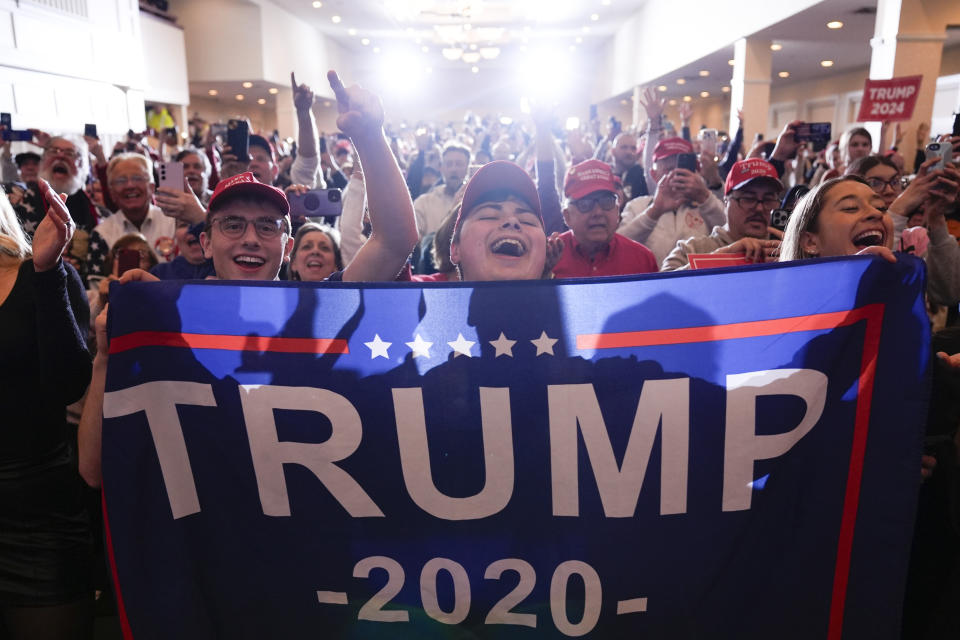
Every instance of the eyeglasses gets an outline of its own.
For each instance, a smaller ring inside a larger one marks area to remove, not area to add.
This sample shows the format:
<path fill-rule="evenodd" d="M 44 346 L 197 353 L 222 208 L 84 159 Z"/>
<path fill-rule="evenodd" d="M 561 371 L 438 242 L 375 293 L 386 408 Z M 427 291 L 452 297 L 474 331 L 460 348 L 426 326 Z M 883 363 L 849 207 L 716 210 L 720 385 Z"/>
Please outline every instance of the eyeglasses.
<path fill-rule="evenodd" d="M 45 149 L 45 153 L 52 155 L 59 155 L 71 160 L 75 160 L 79 155 L 75 149 L 50 146 Z"/>
<path fill-rule="evenodd" d="M 882 192 L 885 186 L 889 186 L 892 190 L 897 191 L 902 190 L 902 179 L 900 176 L 896 176 L 887 181 L 877 177 L 866 178 L 867 183 L 874 191 L 879 193 Z"/>
<path fill-rule="evenodd" d="M 129 183 L 141 186 L 149 182 L 149 177 L 137 174 L 139 175 L 117 177 L 109 181 L 112 186 L 124 186 Z"/>
<path fill-rule="evenodd" d="M 603 210 L 609 211 L 617 206 L 617 198 L 615 194 L 604 194 L 602 195 L 579 199 L 572 202 L 580 212 L 585 214 L 591 212 L 597 204 Z"/>
<path fill-rule="evenodd" d="M 272 239 L 286 231 L 286 220 L 282 218 L 261 217 L 251 221 L 241 217 L 233 216 L 226 216 L 213 221 L 227 238 L 237 239 L 243 237 L 249 224 L 253 224 L 257 236 L 262 239 Z"/>
<path fill-rule="evenodd" d="M 751 196 L 741 196 L 739 197 L 731 197 L 731 199 L 737 201 L 742 208 L 749 209 L 755 208 L 758 203 L 762 203 L 765 210 L 771 210 L 776 207 L 780 203 L 780 199 L 772 196 L 761 199 Z"/>

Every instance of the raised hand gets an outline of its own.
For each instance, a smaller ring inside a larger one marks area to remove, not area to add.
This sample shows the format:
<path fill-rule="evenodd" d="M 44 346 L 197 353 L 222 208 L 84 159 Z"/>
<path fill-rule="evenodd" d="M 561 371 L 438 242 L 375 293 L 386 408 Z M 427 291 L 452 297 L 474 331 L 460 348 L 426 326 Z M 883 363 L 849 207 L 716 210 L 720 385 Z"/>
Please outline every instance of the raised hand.
<path fill-rule="evenodd" d="M 693 109 L 690 103 L 682 102 L 679 107 L 679 113 L 682 125 L 683 126 L 688 126 L 691 118 L 693 114 Z"/>
<path fill-rule="evenodd" d="M 327 75 L 328 80 L 337 100 L 338 113 L 337 124 L 341 131 L 352 138 L 357 137 L 382 136 L 382 129 L 384 121 L 384 110 L 380 98 L 375 94 L 355 84 L 348 87 L 344 86 L 336 71 L 330 70 Z"/>
<path fill-rule="evenodd" d="M 161 187 L 156 190 L 155 197 L 157 204 L 162 210 L 165 215 L 187 221 L 192 224 L 203 221 L 207 215 L 205 209 L 185 178 L 183 189 L 179 191 L 168 187 Z"/>
<path fill-rule="evenodd" d="M 664 98 L 660 97 L 654 87 L 647 87 L 642 92 L 640 98 L 640 103 L 647 115 L 649 122 L 654 126 L 659 125 L 661 116 L 663 112 L 665 104 Z"/>
<path fill-rule="evenodd" d="M 33 239 L 33 256 L 34 268 L 36 272 L 43 272 L 55 267 L 60 258 L 71 239 L 75 230 L 75 224 L 64 202 L 66 198 L 65 194 L 57 195 L 46 181 L 42 178 L 37 178 L 43 199 L 47 202 L 48 206 L 46 214 L 37 227 Z"/>
<path fill-rule="evenodd" d="M 291 83 L 293 94 L 293 100 L 295 108 L 299 111 L 306 111 L 311 109 L 315 96 L 314 92 L 308 85 L 304 84 L 298 85 L 295 78 L 295 73 L 291 71 Z"/>

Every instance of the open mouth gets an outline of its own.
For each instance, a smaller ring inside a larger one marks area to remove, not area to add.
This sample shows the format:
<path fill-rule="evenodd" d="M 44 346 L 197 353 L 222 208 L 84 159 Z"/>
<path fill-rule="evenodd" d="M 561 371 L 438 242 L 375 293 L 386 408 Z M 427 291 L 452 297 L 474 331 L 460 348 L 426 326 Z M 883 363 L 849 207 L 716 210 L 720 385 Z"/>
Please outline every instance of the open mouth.
<path fill-rule="evenodd" d="M 501 238 L 493 243 L 490 248 L 491 252 L 498 255 L 502 255 L 512 257 L 521 257 L 526 253 L 526 249 L 520 240 L 513 238 Z"/>
<path fill-rule="evenodd" d="M 233 262 L 243 269 L 250 270 L 257 270 L 265 264 L 265 260 L 259 256 L 245 255 L 239 255 L 234 258 Z"/>
<path fill-rule="evenodd" d="M 884 244 L 885 236 L 884 232 L 880 230 L 874 229 L 861 232 L 853 238 L 853 243 L 855 246 L 863 248 L 873 246 L 881 246 Z"/>
<path fill-rule="evenodd" d="M 322 268 L 326 265 L 320 260 L 310 259 L 304 264 L 308 268 Z"/>
<path fill-rule="evenodd" d="M 69 176 L 69 171 L 66 167 L 61 164 L 55 164 L 51 169 L 51 173 L 55 175 L 62 176 Z"/>

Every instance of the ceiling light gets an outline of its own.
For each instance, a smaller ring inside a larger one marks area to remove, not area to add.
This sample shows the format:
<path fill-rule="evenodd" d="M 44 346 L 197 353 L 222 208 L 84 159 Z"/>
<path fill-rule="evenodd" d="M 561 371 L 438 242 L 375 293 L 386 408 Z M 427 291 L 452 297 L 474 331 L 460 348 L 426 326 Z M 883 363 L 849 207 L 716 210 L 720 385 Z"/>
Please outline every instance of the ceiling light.
<path fill-rule="evenodd" d="M 407 27 L 405 31 L 406 31 L 407 34 L 413 34 L 414 32 L 414 28 L 412 27 Z"/>
<path fill-rule="evenodd" d="M 279 89 L 274 87 L 272 87 L 268 89 L 268 93 L 275 95 L 279 93 Z"/>
<path fill-rule="evenodd" d="M 426 66 L 425 71 L 427 74 L 431 74 L 433 72 L 433 68 L 431 67 L 427 67 Z"/>
<path fill-rule="evenodd" d="M 676 84 L 680 85 L 684 85 L 686 82 L 685 78 L 681 78 L 683 77 L 676 79 Z"/>
<path fill-rule="evenodd" d="M 791 74 L 787 71 L 782 71 L 777 73 L 780 78 L 788 78 L 790 75 Z"/>
<path fill-rule="evenodd" d="M 380 47 L 374 47 L 373 49 L 373 53 L 375 54 L 379 54 L 381 51 Z"/>
<path fill-rule="evenodd" d="M 699 72 L 699 76 L 702 77 L 708 77 L 710 74 L 711 73 L 707 70 L 700 70 Z"/>
<path fill-rule="evenodd" d="M 469 31 L 472 29 L 472 25 L 469 23 L 467 23 L 463 25 L 463 30 L 468 31 Z"/>
<path fill-rule="evenodd" d="M 665 85 L 661 85 L 656 88 L 661 92 L 666 92 L 667 90 L 667 86 Z"/>
<path fill-rule="evenodd" d="M 235 98 L 237 101 L 243 101 L 244 99 L 244 95 L 242 94 L 237 94 L 236 93 Z"/>
<path fill-rule="evenodd" d="M 471 69 L 471 72 L 475 74 L 479 73 L 479 67 L 475 66 L 474 65 Z"/>
<path fill-rule="evenodd" d="M 314 0 L 312 3 L 313 8 L 321 8 L 323 5 L 321 1 L 319 0 Z"/>
<path fill-rule="evenodd" d="M 463 55 L 463 49 L 456 47 L 450 47 L 442 49 L 441 53 L 443 57 L 449 60 L 454 61 L 460 59 Z"/>
<path fill-rule="evenodd" d="M 590 27 L 588 26 L 584 26 L 580 28 L 583 33 L 589 33 L 590 31 Z"/>
<path fill-rule="evenodd" d="M 735 65 L 735 60 L 733 59 L 729 59 L 728 61 L 728 65 L 733 66 Z"/>
<path fill-rule="evenodd" d="M 769 48 L 773 51 L 779 51 L 783 48 L 782 44 L 778 43 L 772 43 Z"/>
<path fill-rule="evenodd" d="M 242 83 L 242 87 L 248 89 L 253 87 L 253 83 L 248 81 Z"/>
<path fill-rule="evenodd" d="M 575 38 L 575 43 L 579 44 L 583 42 L 583 38 L 579 36 Z"/>
<path fill-rule="evenodd" d="M 425 46 L 422 46 L 420 50 L 424 53 L 429 53 L 429 47 Z"/>
<path fill-rule="evenodd" d="M 500 49 L 497 47 L 484 47 L 479 49 L 480 55 L 485 59 L 490 60 L 494 59 L 498 57 L 500 53 Z"/>
<path fill-rule="evenodd" d="M 469 47 L 471 51 L 475 51 L 478 49 L 478 45 L 474 43 L 470 43 Z"/>
<path fill-rule="evenodd" d="M 668 103 L 671 106 L 676 106 L 677 104 L 677 100 L 675 99 L 670 99 Z"/>
<path fill-rule="evenodd" d="M 207 93 L 211 96 L 216 96 L 218 95 L 218 91 L 215 89 L 210 89 Z"/>
<path fill-rule="evenodd" d="M 684 102 L 690 102 L 692 101 L 692 97 L 690 96 L 684 96 L 683 99 Z"/>
<path fill-rule="evenodd" d="M 730 91 L 730 87 L 728 86 L 723 86 L 720 90 L 724 93 L 729 93 Z"/>
<path fill-rule="evenodd" d="M 701 91 L 699 95 L 700 95 L 701 98 L 708 98 L 710 95 L 708 91 Z"/>
<path fill-rule="evenodd" d="M 362 38 L 361 40 L 361 44 L 365 46 L 369 45 L 370 44 L 370 40 L 367 38 Z"/>
<path fill-rule="evenodd" d="M 831 21 L 826 24 L 827 28 L 830 29 L 841 29 L 844 25 L 844 23 L 840 21 Z"/>
<path fill-rule="evenodd" d="M 611 4 L 611 0 L 601 0 L 601 4 L 605 6 L 609 6 Z"/>
<path fill-rule="evenodd" d="M 574 45 L 570 45 L 569 47 L 569 51 L 573 52 L 576 50 L 576 46 Z"/>
<path fill-rule="evenodd" d="M 354 28 L 350 28 L 349 30 L 348 28 L 348 33 L 350 36 L 354 36 L 357 35 L 357 30 Z"/>
<path fill-rule="evenodd" d="M 331 16 L 331 21 L 336 24 L 339 24 L 341 21 L 341 17 L 338 15 L 335 15 Z"/>
<path fill-rule="evenodd" d="M 593 21 L 598 21 L 600 16 L 596 13 L 590 15 L 590 20 Z"/>
<path fill-rule="evenodd" d="M 470 64 L 474 64 L 481 59 L 481 55 L 476 52 L 468 52 L 463 54 L 462 58 L 465 63 Z"/>
<path fill-rule="evenodd" d="M 620 102 L 621 105 L 626 105 L 628 104 L 628 100 L 624 99 L 621 99 Z"/>
<path fill-rule="evenodd" d="M 266 99 L 264 98 L 259 98 L 257 101 L 258 104 L 262 105 L 266 104 Z"/>
<path fill-rule="evenodd" d="M 822 60 L 819 64 L 823 67 L 831 67 L 835 64 L 833 60 Z"/>

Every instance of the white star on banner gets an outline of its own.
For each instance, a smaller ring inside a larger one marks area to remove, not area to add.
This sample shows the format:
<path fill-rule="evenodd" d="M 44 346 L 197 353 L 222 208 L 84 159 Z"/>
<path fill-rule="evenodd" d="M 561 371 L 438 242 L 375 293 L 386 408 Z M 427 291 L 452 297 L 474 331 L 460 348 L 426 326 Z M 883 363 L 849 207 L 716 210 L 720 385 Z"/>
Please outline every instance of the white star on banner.
<path fill-rule="evenodd" d="M 414 341 L 405 343 L 412 351 L 414 358 L 422 356 L 422 357 L 430 358 L 429 350 L 433 343 L 426 341 L 417 333 Z"/>
<path fill-rule="evenodd" d="M 460 355 L 464 355 L 471 357 L 472 355 L 470 351 L 471 348 L 476 342 L 466 340 L 459 332 L 456 341 L 446 343 L 453 349 L 454 358 Z"/>
<path fill-rule="evenodd" d="M 371 351 L 371 359 L 378 357 L 382 357 L 389 360 L 388 349 L 393 343 L 383 341 L 376 333 L 373 341 L 364 343 Z"/>
<path fill-rule="evenodd" d="M 542 330 L 541 336 L 537 339 L 531 341 L 537 348 L 537 356 L 547 354 L 552 356 L 555 355 L 553 349 L 555 344 L 559 340 L 551 338 Z"/>
<path fill-rule="evenodd" d="M 496 341 L 489 341 L 489 344 L 493 346 L 496 350 L 495 357 L 500 357 L 501 355 L 505 355 L 509 357 L 513 357 L 512 350 L 513 346 L 516 342 L 516 340 L 509 340 L 502 331 L 499 337 Z"/>

